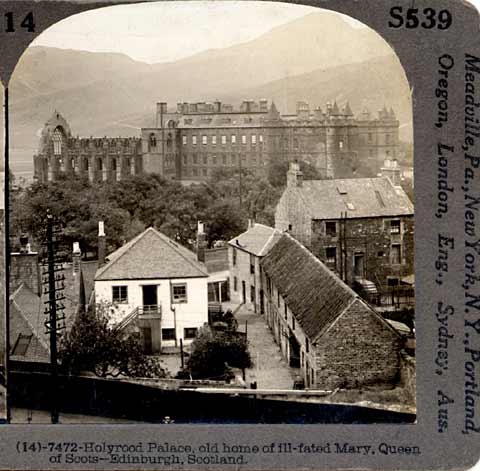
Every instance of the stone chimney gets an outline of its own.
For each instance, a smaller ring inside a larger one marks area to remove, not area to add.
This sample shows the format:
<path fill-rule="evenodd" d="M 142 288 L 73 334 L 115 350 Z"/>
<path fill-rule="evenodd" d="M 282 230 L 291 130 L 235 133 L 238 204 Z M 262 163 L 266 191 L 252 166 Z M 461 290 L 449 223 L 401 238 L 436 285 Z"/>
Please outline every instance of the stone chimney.
<path fill-rule="evenodd" d="M 104 229 L 104 221 L 99 221 L 98 228 L 99 228 L 98 237 L 98 266 L 100 267 L 104 265 L 105 264 L 106 252 L 106 239 Z"/>
<path fill-rule="evenodd" d="M 303 183 L 303 173 L 301 172 L 299 163 L 296 161 L 292 162 L 290 162 L 290 167 L 287 173 L 287 187 L 301 187 Z"/>
<path fill-rule="evenodd" d="M 156 106 L 156 127 L 159 128 L 163 128 L 164 118 L 165 120 L 165 115 L 167 112 L 167 103 L 165 102 L 158 102 Z"/>
<path fill-rule="evenodd" d="M 204 231 L 204 224 L 200 221 L 198 221 L 197 226 L 198 224 L 197 235 L 196 249 L 197 251 L 197 258 L 199 262 L 205 263 L 206 240 L 206 235 Z"/>
<path fill-rule="evenodd" d="M 15 291 L 22 283 L 29 288 L 36 294 L 40 296 L 42 290 L 41 271 L 39 261 L 39 253 L 31 251 L 27 236 L 22 236 L 20 239 L 20 247 L 19 252 L 12 252 L 10 255 L 10 278 L 9 283 L 11 292 Z"/>
<path fill-rule="evenodd" d="M 78 242 L 74 242 L 73 244 L 72 259 L 72 263 L 73 275 L 76 276 L 80 273 L 81 254 L 80 247 Z"/>
<path fill-rule="evenodd" d="M 298 101 L 297 104 L 296 108 L 297 116 L 298 118 L 304 120 L 308 120 L 310 116 L 310 111 L 308 102 L 304 101 Z"/>
<path fill-rule="evenodd" d="M 401 170 L 396 159 L 390 160 L 391 159 L 386 159 L 382 168 L 381 169 L 381 176 L 388 177 L 394 186 L 399 186 L 401 182 Z"/>

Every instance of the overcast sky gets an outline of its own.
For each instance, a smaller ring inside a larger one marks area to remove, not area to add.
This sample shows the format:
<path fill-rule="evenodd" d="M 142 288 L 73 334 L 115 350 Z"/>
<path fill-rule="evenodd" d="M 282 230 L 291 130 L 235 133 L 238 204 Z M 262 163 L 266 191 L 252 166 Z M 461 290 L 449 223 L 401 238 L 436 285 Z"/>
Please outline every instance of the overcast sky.
<path fill-rule="evenodd" d="M 317 8 L 283 3 L 222 1 L 210 2 L 191 1 L 187 2 L 166 2 L 116 6 L 99 9 L 73 16 L 54 25 L 39 36 L 32 44 L 69 49 L 75 49 L 96 52 L 119 52 L 124 53 L 137 60 L 151 63 L 172 61 L 212 48 L 222 48 L 253 39 L 277 26 L 313 12 L 318 12 Z M 357 25 L 361 24 L 344 16 Z"/>

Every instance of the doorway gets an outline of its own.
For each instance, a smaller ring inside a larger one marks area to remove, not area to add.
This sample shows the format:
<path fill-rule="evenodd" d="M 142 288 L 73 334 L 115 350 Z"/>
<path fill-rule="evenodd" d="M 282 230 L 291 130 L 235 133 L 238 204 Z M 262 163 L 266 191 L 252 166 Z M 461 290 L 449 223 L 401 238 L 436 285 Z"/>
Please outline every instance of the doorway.
<path fill-rule="evenodd" d="M 357 277 L 361 278 L 365 278 L 364 274 L 365 270 L 365 257 L 363 253 L 359 253 L 354 255 L 354 276 Z"/>
<path fill-rule="evenodd" d="M 290 367 L 295 368 L 300 368 L 300 345 L 297 340 L 296 338 L 290 330 L 289 341 L 289 363 Z"/>
<path fill-rule="evenodd" d="M 146 355 L 150 355 L 153 351 L 152 346 L 152 331 L 151 327 L 142 327 L 141 329 L 143 342 L 144 352 Z"/>
<path fill-rule="evenodd" d="M 142 285 L 143 297 L 143 308 L 145 313 L 155 311 L 157 311 L 158 302 L 157 291 L 157 285 Z"/>

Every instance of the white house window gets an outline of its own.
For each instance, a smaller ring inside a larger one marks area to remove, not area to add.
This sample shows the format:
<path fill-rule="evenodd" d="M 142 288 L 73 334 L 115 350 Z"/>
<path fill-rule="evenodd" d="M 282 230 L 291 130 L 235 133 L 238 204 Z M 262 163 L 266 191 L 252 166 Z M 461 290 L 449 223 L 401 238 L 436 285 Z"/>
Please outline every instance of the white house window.
<path fill-rule="evenodd" d="M 232 144 L 236 144 L 236 135 L 232 134 L 234 135 L 231 135 L 231 142 Z"/>
<path fill-rule="evenodd" d="M 215 145 L 217 144 L 217 137 L 218 136 L 214 135 L 212 137 L 212 144 Z"/>
<path fill-rule="evenodd" d="M 193 339 L 196 337 L 197 333 L 197 328 L 184 328 L 184 339 Z"/>
<path fill-rule="evenodd" d="M 185 145 L 187 144 L 187 136 L 182 136 L 182 144 Z"/>
<path fill-rule="evenodd" d="M 226 135 L 222 135 L 221 137 L 221 141 L 222 145 L 225 145 L 227 140 L 227 136 Z"/>
<path fill-rule="evenodd" d="M 208 136 L 204 135 L 202 137 L 202 144 L 205 145 L 207 144 L 207 137 Z"/>
<path fill-rule="evenodd" d="M 259 134 L 259 143 L 262 144 L 263 142 L 263 134 Z"/>
<path fill-rule="evenodd" d="M 196 145 L 197 143 L 197 137 L 198 136 L 194 135 L 192 137 L 192 145 Z"/>
<path fill-rule="evenodd" d="M 128 301 L 128 287 L 126 286 L 113 286 L 112 289 L 112 299 L 113 303 L 127 303 Z"/>
<path fill-rule="evenodd" d="M 247 142 L 247 140 L 246 135 L 242 135 L 242 143 L 244 146 Z"/>
<path fill-rule="evenodd" d="M 162 329 L 162 339 L 165 340 L 175 340 L 175 329 L 173 328 L 164 328 L 166 329 Z"/>
<path fill-rule="evenodd" d="M 187 287 L 186 283 L 179 283 L 177 284 L 172 284 L 172 292 L 173 302 L 176 303 L 186 303 L 187 301 Z"/>
<path fill-rule="evenodd" d="M 252 134 L 251 137 L 251 143 L 252 145 L 256 145 L 257 141 L 257 137 L 256 134 Z"/>

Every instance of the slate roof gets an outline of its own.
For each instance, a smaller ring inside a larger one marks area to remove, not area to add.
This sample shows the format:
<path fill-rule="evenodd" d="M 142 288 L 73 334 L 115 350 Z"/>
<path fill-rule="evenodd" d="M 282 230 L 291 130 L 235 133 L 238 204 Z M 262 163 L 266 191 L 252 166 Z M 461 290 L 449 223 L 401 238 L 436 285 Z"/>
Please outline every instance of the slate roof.
<path fill-rule="evenodd" d="M 63 293 L 65 297 L 64 304 L 65 307 L 64 312 L 66 318 L 65 322 L 68 330 L 70 329 L 74 322 L 79 308 L 80 293 L 80 289 L 79 285 L 80 281 L 80 275 L 73 276 L 73 270 L 72 263 L 68 263 L 64 268 L 62 272 L 65 278 L 64 283 L 64 289 Z M 83 278 L 85 293 L 85 299 L 87 306 L 94 287 L 94 280 L 98 265 L 98 261 L 81 261 L 80 265 Z"/>
<path fill-rule="evenodd" d="M 312 218 L 320 220 L 333 219 L 340 219 L 343 213 L 347 212 L 349 218 L 380 217 L 387 217 L 413 215 L 413 205 L 402 188 L 394 186 L 387 177 L 377 177 L 375 178 L 341 179 L 325 180 L 304 180 L 301 187 L 295 187 L 303 199 Z"/>
<path fill-rule="evenodd" d="M 349 308 L 356 299 L 360 299 L 357 294 L 310 252 L 290 235 L 285 233 L 268 254 L 261 260 L 261 265 L 273 284 L 277 289 L 306 335 L 313 342 L 319 338 L 338 317 Z M 373 309 L 371 314 L 376 315 Z"/>
<path fill-rule="evenodd" d="M 260 224 L 256 223 L 250 229 L 229 241 L 229 245 L 230 245 L 260 257 L 266 255 L 281 237 L 282 233 L 276 229 Z"/>
<path fill-rule="evenodd" d="M 10 332 L 11 360 L 35 362 L 50 362 L 49 338 L 45 331 L 44 321 L 45 319 L 43 302 L 40 297 L 23 284 L 13 293 L 10 299 Z M 24 355 L 13 355 L 15 346 L 20 335 L 25 336 L 32 336 Z"/>
<path fill-rule="evenodd" d="M 208 277 L 208 273 L 204 264 L 198 262 L 195 254 L 156 230 L 150 227 L 107 257 L 107 263 L 96 271 L 95 281 L 108 280 L 143 279 L 158 279 L 181 278 Z"/>

